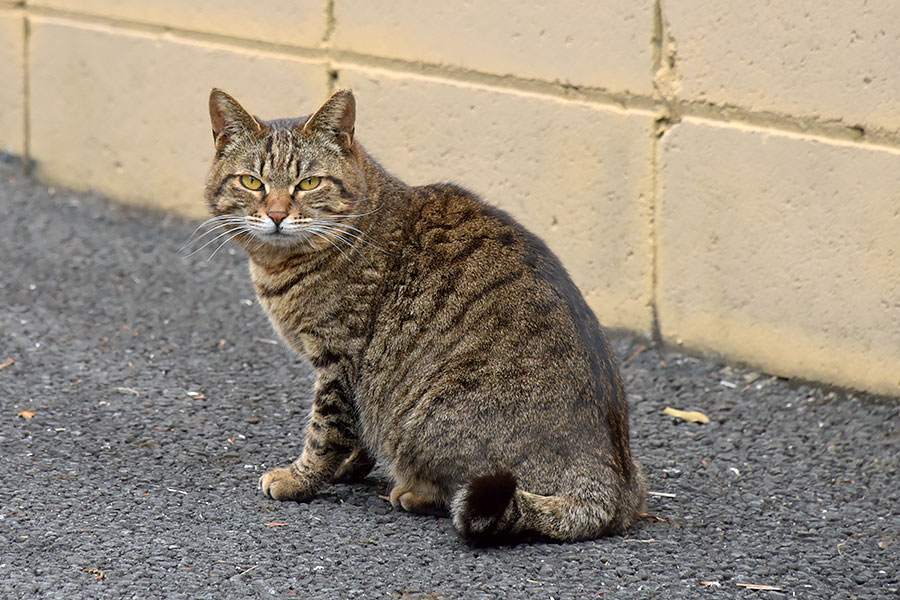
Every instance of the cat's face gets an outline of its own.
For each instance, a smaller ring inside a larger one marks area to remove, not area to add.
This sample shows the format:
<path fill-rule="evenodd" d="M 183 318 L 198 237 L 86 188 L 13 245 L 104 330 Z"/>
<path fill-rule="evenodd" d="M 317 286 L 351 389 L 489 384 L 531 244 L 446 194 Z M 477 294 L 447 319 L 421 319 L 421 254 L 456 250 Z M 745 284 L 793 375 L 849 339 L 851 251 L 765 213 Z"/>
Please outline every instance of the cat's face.
<path fill-rule="evenodd" d="M 216 157 L 207 182 L 206 201 L 218 227 L 232 235 L 248 250 L 285 248 L 306 251 L 348 247 L 357 236 L 354 219 L 365 211 L 366 190 L 365 181 L 359 166 L 359 149 L 353 138 L 355 103 L 350 91 L 338 91 L 310 118 L 263 121 L 250 116 L 230 95 L 215 89 L 210 96 L 210 112 L 216 148 Z"/>

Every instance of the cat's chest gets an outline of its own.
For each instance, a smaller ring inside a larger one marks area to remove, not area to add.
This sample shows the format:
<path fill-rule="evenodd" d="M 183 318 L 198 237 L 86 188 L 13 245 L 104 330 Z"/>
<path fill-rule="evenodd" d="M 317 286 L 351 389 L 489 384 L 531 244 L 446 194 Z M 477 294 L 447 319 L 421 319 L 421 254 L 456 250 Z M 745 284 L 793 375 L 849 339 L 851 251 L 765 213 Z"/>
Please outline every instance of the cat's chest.
<path fill-rule="evenodd" d="M 297 270 L 276 272 L 266 270 L 251 262 L 251 277 L 259 302 L 279 335 L 294 349 L 311 357 L 325 349 L 355 352 L 361 340 L 366 339 L 371 325 L 370 310 L 378 294 L 380 278 L 374 269 L 362 269 L 357 272 L 326 270 L 304 273 Z"/>
<path fill-rule="evenodd" d="M 266 270 L 251 262 L 250 267 L 251 280 L 260 305 L 266 314 L 277 333 L 292 347 L 298 351 L 304 351 L 303 333 L 317 330 L 315 317 L 320 311 L 315 308 L 315 300 L 310 293 L 305 276 L 285 271 L 272 272 Z"/>

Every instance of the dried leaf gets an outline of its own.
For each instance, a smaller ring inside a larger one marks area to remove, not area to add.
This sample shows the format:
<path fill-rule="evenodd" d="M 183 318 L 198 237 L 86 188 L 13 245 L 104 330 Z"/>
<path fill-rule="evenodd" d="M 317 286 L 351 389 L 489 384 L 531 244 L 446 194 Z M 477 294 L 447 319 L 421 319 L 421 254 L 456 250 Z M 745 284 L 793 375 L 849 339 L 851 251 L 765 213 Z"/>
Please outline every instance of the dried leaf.
<path fill-rule="evenodd" d="M 681 419 L 688 422 L 707 423 L 711 420 L 704 413 L 697 411 L 683 411 L 669 407 L 664 408 L 664 414 L 672 417 Z"/>
<path fill-rule="evenodd" d="M 90 569 L 84 568 L 83 572 L 95 575 L 94 581 L 101 581 L 106 578 L 106 574 L 103 570 L 99 569 Z"/>
<path fill-rule="evenodd" d="M 0 363 L 0 370 L 1 370 L 14 364 L 15 362 L 12 358 L 8 358 L 7 360 L 2 363 Z"/>
<path fill-rule="evenodd" d="M 18 416 L 19 416 L 25 419 L 30 419 L 34 417 L 36 413 L 32 410 L 26 410 L 19 411 Z"/>
<path fill-rule="evenodd" d="M 263 524 L 268 527 L 274 527 L 287 526 L 288 524 L 289 523 L 275 522 L 267 522 Z"/>
<path fill-rule="evenodd" d="M 363 538 L 359 539 L 350 539 L 349 538 L 348 543 L 364 544 L 374 544 L 377 542 L 373 539 L 369 538 Z"/>

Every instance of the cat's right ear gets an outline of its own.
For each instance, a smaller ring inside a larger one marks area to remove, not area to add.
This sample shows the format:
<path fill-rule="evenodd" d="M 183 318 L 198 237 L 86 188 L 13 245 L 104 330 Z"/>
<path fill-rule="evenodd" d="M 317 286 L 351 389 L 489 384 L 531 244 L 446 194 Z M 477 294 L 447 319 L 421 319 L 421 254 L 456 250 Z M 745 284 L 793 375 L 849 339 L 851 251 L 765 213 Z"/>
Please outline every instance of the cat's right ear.
<path fill-rule="evenodd" d="M 340 147 L 347 151 L 351 148 L 353 144 L 355 125 L 355 100 L 351 90 L 338 90 L 302 125 L 301 134 L 308 135 L 316 131 L 322 131 L 334 136 Z"/>
<path fill-rule="evenodd" d="M 209 98 L 209 107 L 212 130 L 216 151 L 221 153 L 228 144 L 236 137 L 243 135 L 252 134 L 260 131 L 261 127 L 258 121 L 243 108 L 238 101 L 221 89 L 213 88 Z"/>

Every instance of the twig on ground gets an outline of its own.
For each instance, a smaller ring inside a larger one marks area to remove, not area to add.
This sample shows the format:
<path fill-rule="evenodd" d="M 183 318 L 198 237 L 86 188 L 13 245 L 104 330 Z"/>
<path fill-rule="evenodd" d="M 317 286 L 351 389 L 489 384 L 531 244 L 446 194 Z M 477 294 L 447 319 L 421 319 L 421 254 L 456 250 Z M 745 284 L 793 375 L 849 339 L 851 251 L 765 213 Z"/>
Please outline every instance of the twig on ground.
<path fill-rule="evenodd" d="M 625 362 L 629 362 L 634 359 L 643 352 L 647 347 L 644 345 L 642 345 L 634 351 L 625 361 Z"/>
<path fill-rule="evenodd" d="M 784 590 L 780 587 L 762 584 L 736 583 L 737 586 L 742 587 L 748 589 L 764 591 L 774 591 L 783 592 Z"/>
<path fill-rule="evenodd" d="M 674 494 L 661 492 L 649 491 L 646 493 L 651 496 L 670 498 L 674 498 L 677 496 Z"/>
<path fill-rule="evenodd" d="M 642 518 L 649 519 L 659 522 L 668 522 L 668 519 L 652 514 L 646 512 L 638 513 L 638 517 Z"/>

